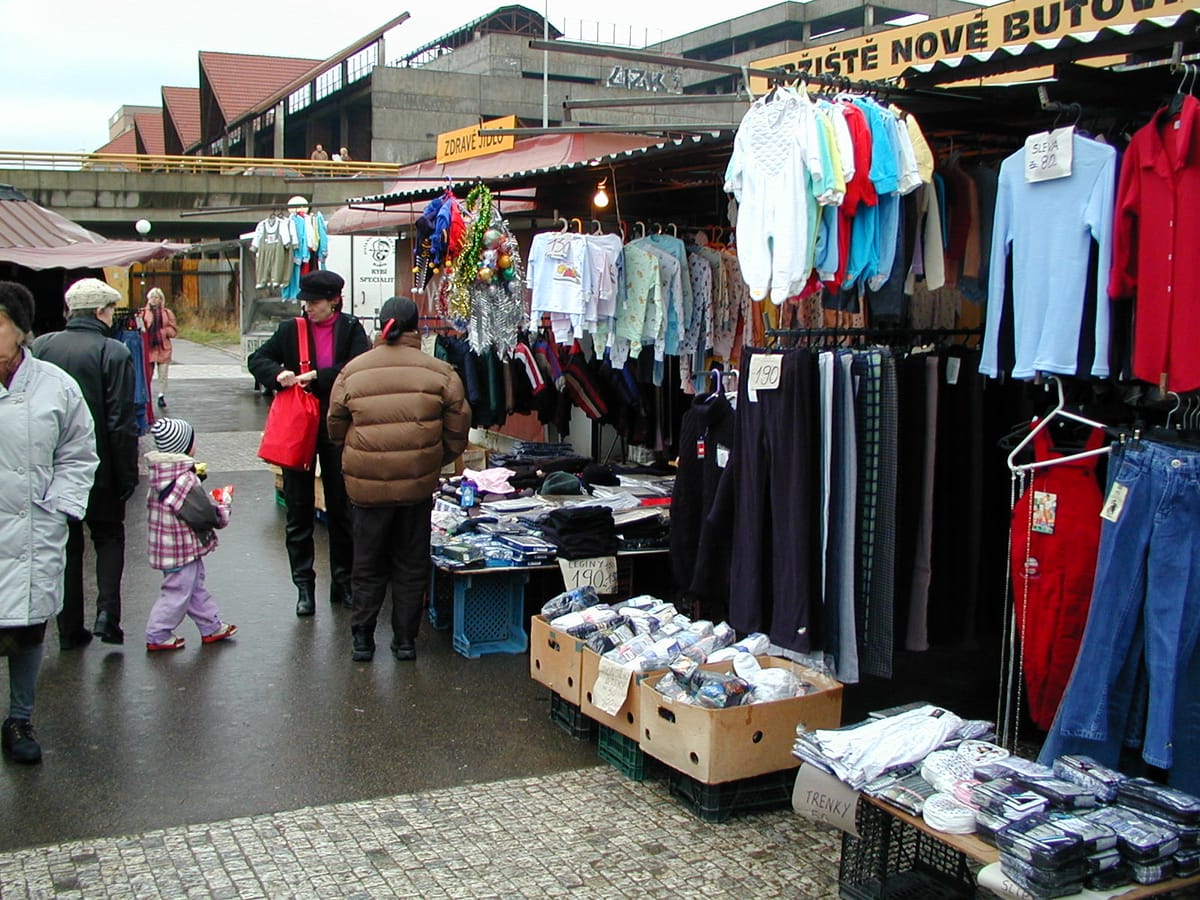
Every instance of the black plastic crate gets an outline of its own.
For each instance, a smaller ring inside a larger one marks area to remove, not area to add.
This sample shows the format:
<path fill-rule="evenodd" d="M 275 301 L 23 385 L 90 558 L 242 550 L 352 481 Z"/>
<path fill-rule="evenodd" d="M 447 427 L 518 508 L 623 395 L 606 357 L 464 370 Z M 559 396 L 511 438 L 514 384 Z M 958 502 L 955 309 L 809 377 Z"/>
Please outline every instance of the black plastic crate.
<path fill-rule="evenodd" d="M 624 776 L 633 781 L 640 782 L 659 774 L 661 764 L 655 759 L 645 754 L 638 742 L 603 724 L 598 724 L 598 756 L 618 769 Z"/>
<path fill-rule="evenodd" d="M 566 700 L 555 693 L 550 693 L 550 719 L 575 740 L 590 740 L 595 737 L 597 723 L 582 713 L 580 707 Z"/>
<path fill-rule="evenodd" d="M 797 770 L 793 769 L 717 784 L 706 784 L 673 769 L 667 770 L 669 792 L 681 800 L 702 821 L 713 823 L 726 822 L 732 815 L 754 811 L 789 807 Z"/>
<path fill-rule="evenodd" d="M 950 900 L 976 897 L 976 885 L 972 867 L 964 853 L 893 816 L 871 803 L 860 800 L 855 814 L 859 837 L 843 834 L 839 876 L 840 896 L 857 900 Z"/>

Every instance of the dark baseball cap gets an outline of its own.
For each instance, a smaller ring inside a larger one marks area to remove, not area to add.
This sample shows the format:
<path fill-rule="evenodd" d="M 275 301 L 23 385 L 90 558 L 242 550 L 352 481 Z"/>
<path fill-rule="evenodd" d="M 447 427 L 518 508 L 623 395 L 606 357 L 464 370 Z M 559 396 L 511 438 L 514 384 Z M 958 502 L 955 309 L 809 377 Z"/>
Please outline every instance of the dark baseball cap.
<path fill-rule="evenodd" d="M 326 270 L 320 270 L 301 277 L 298 299 L 302 301 L 330 299 L 336 299 L 341 293 L 344 286 L 344 279 L 334 272 Z"/>

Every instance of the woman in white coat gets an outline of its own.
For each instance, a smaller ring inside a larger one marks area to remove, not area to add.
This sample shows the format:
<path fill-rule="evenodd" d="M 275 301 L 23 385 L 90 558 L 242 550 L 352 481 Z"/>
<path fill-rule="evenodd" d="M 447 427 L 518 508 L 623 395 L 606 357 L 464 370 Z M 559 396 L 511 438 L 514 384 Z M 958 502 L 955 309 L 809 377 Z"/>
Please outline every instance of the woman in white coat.
<path fill-rule="evenodd" d="M 62 608 L 68 518 L 83 519 L 98 462 L 93 421 L 76 381 L 59 368 L 33 357 L 26 348 L 34 317 L 34 299 L 24 285 L 0 280 L 0 461 L 0 617 L 0 656 L 8 656 L 10 711 L 0 730 L 0 746 L 6 759 L 22 763 L 39 763 L 42 754 L 31 723 L 46 622 Z"/>

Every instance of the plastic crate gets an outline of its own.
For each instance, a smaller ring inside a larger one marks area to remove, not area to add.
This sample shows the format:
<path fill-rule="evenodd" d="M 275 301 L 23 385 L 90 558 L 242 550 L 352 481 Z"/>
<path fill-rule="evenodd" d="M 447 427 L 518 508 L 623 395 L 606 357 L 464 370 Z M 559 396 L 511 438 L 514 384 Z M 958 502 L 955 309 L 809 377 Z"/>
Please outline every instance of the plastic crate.
<path fill-rule="evenodd" d="M 761 810 L 789 807 L 797 770 L 792 769 L 716 784 L 707 784 L 673 769 L 668 769 L 668 785 L 670 793 L 683 801 L 695 815 L 703 821 L 711 823 L 726 822 L 732 815 Z"/>
<path fill-rule="evenodd" d="M 638 742 L 605 725 L 598 723 L 598 757 L 616 767 L 627 778 L 638 783 L 656 774 L 659 765 L 658 761 L 643 752 Z"/>
<path fill-rule="evenodd" d="M 436 566 L 431 566 L 430 583 L 428 596 L 429 600 L 427 614 L 429 621 L 434 628 L 440 630 L 450 629 L 453 621 L 453 576 L 444 572 L 439 572 Z"/>
<path fill-rule="evenodd" d="M 977 892 L 974 874 L 968 859 L 962 852 L 892 816 L 875 805 L 860 800 L 856 813 L 859 838 L 843 833 L 839 877 L 841 897 L 857 900 L 947 900 L 975 897 Z"/>
<path fill-rule="evenodd" d="M 457 652 L 472 659 L 488 653 L 524 653 L 528 647 L 528 637 L 524 625 L 524 593 L 528 575 L 520 572 L 503 572 L 492 570 L 487 574 L 454 574 L 453 631 L 453 646 Z"/>
<path fill-rule="evenodd" d="M 590 740 L 595 737 L 597 723 L 583 714 L 579 706 L 573 704 L 554 693 L 550 693 L 550 718 L 555 724 L 575 740 Z"/>

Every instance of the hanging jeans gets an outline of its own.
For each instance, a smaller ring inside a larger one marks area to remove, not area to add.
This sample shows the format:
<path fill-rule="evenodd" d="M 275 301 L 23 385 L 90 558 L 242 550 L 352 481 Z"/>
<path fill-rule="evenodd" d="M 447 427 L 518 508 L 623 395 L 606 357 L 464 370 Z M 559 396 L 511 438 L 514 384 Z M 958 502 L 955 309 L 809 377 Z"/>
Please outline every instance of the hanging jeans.
<path fill-rule="evenodd" d="M 1197 636 L 1200 631 L 1200 460 L 1200 451 L 1142 440 L 1114 448 L 1110 472 L 1116 471 L 1105 504 L 1096 577 L 1088 620 L 1078 658 L 1055 722 L 1040 756 L 1045 762 L 1064 752 L 1088 752 L 1110 765 L 1116 763 L 1133 699 L 1137 670 L 1144 657 L 1148 694 L 1142 756 L 1151 765 L 1171 770 L 1175 762 L 1174 745 L 1182 747 L 1179 769 L 1171 773 L 1171 784 L 1188 791 L 1197 791 L 1195 749 L 1200 743 L 1200 684 L 1195 677 Z"/>
<path fill-rule="evenodd" d="M 774 645 L 807 653 L 819 642 L 821 587 L 819 504 L 820 443 L 817 358 L 807 350 L 799 349 L 783 353 L 779 388 L 759 391 L 753 403 L 748 394 L 750 364 L 756 353 L 744 355 L 739 383 L 735 445 L 730 461 L 735 509 L 730 537 L 734 545 L 730 579 L 730 624 L 741 633 L 766 632 Z"/>

